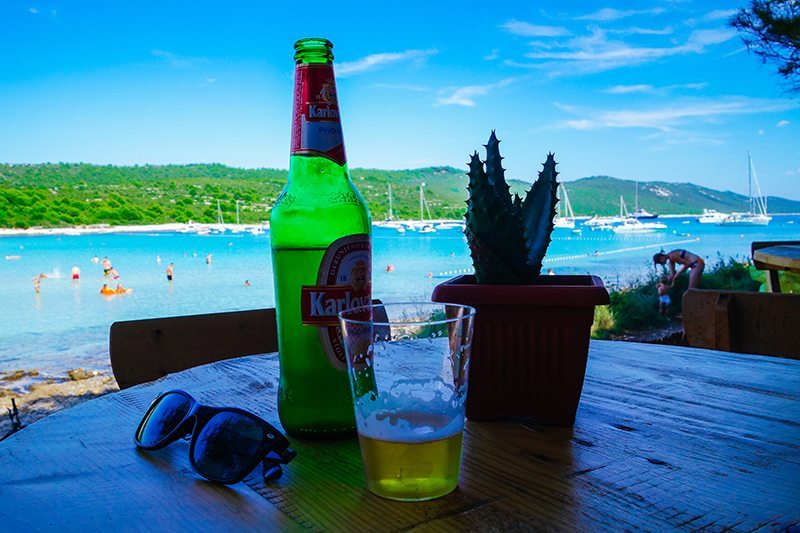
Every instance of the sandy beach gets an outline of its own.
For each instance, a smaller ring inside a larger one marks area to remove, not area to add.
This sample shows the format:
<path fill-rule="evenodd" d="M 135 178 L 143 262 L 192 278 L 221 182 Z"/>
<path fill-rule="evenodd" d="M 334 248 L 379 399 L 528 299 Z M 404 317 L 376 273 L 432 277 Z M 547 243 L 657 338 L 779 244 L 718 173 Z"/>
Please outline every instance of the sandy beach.
<path fill-rule="evenodd" d="M 24 229 L 0 228 L 0 237 L 7 236 L 65 235 L 78 235 L 120 233 L 176 232 L 195 232 L 207 230 L 247 231 L 254 228 L 269 229 L 269 223 L 257 224 L 203 224 L 189 222 L 191 223 L 177 223 L 142 225 L 120 225 L 116 226 L 104 224 L 88 226 L 49 228 L 35 227 Z"/>

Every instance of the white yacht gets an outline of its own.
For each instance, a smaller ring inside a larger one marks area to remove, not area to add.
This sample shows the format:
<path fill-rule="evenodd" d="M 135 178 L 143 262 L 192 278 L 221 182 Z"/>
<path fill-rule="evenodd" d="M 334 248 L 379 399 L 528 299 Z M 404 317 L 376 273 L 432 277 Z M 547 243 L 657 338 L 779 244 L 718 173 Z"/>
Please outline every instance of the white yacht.
<path fill-rule="evenodd" d="M 612 229 L 615 233 L 622 234 L 626 234 L 649 233 L 668 228 L 665 224 L 657 222 L 642 222 L 634 218 L 628 218 L 620 224 L 613 227 Z"/>
<path fill-rule="evenodd" d="M 719 225 L 742 226 L 751 226 L 755 225 L 762 226 L 768 225 L 772 218 L 767 214 L 767 202 L 766 197 L 762 195 L 758 178 L 748 150 L 748 189 L 749 211 L 746 213 L 732 213 L 718 223 Z M 755 195 L 753 191 L 753 183 L 755 183 Z"/>
<path fill-rule="evenodd" d="M 718 224 L 730 215 L 726 213 L 719 212 L 713 209 L 703 209 L 701 216 L 697 217 L 697 221 L 702 224 Z"/>
<path fill-rule="evenodd" d="M 582 224 L 595 230 L 611 230 L 618 224 L 622 223 L 629 218 L 629 214 L 623 196 L 620 196 L 620 212 L 619 216 L 593 216 Z"/>

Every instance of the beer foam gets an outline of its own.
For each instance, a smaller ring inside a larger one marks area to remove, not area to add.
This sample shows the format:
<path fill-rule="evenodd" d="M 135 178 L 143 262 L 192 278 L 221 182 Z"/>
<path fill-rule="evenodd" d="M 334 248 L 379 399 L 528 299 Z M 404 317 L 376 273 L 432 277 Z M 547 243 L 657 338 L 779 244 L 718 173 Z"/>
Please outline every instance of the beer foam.
<path fill-rule="evenodd" d="M 383 392 L 370 398 L 363 398 L 356 402 L 356 415 L 359 434 L 377 440 L 411 443 L 421 443 L 447 438 L 462 431 L 464 424 L 463 398 L 457 396 L 453 386 L 440 382 L 413 380 L 399 381 L 389 392 Z"/>

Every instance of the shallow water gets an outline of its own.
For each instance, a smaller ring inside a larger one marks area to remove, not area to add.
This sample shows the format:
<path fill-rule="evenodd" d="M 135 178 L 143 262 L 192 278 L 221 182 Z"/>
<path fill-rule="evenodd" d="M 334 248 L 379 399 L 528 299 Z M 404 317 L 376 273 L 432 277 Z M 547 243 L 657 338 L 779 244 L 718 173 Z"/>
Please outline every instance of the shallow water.
<path fill-rule="evenodd" d="M 209 235 L 166 233 L 149 233 L 28 236 L 0 237 L 0 371 L 36 368 L 45 376 L 78 367 L 108 370 L 108 328 L 113 321 L 274 306 L 269 235 L 252 236 L 248 233 Z M 718 254 L 743 258 L 749 256 L 750 241 L 800 239 L 800 216 L 776 216 L 768 227 L 722 227 L 701 224 L 689 219 L 661 219 L 669 228 L 661 232 L 636 236 L 618 236 L 610 232 L 585 230 L 578 236 L 567 230 L 556 230 L 545 265 L 558 273 L 592 273 L 602 276 L 609 285 L 622 284 L 650 269 L 650 256 L 661 249 L 686 248 L 714 261 Z M 403 236 L 390 229 L 374 228 L 374 255 L 373 294 L 385 301 L 428 299 L 434 286 L 446 278 L 471 268 L 468 248 L 458 228 L 420 235 L 409 231 Z M 120 274 L 119 282 L 135 290 L 129 295 L 102 297 L 98 292 L 105 280 L 101 266 L 91 262 L 92 256 L 108 256 Z M 41 282 L 41 294 L 34 293 L 32 278 L 41 272 L 49 276 Z M 175 280 L 171 284 L 166 281 L 165 270 L 169 261 L 175 264 Z M 80 282 L 70 281 L 70 269 L 76 264 L 82 271 Z M 205 264 L 205 255 L 212 253 L 212 264 Z M 394 267 L 393 273 L 384 271 L 390 262 Z M 251 287 L 243 286 L 249 278 Z"/>

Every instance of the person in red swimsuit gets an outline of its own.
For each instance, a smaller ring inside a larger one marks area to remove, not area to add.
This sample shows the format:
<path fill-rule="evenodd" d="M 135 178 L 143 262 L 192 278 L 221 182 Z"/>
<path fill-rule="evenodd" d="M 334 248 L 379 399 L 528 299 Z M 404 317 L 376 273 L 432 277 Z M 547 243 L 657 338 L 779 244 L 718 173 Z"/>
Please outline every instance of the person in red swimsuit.
<path fill-rule="evenodd" d="M 654 265 L 668 265 L 669 271 L 669 283 L 673 283 L 676 278 L 690 269 L 689 280 L 689 289 L 698 287 L 705 265 L 704 260 L 699 256 L 684 249 L 677 249 L 667 253 L 661 252 L 654 255 L 653 258 Z M 680 264 L 682 267 L 680 271 L 676 272 L 676 264 Z"/>

